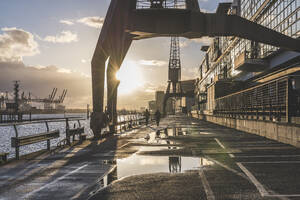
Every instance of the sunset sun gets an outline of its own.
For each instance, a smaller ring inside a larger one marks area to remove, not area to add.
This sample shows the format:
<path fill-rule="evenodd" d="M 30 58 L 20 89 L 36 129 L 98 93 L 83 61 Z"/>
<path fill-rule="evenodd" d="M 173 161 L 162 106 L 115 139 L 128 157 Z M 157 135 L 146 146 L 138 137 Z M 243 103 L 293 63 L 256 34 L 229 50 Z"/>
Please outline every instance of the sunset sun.
<path fill-rule="evenodd" d="M 143 85 L 143 75 L 140 68 L 139 67 L 135 62 L 131 61 L 125 61 L 119 71 L 117 72 L 116 77 L 119 81 L 120 79 L 120 83 L 118 91 L 121 94 L 128 94 L 135 91 L 137 89 Z"/>

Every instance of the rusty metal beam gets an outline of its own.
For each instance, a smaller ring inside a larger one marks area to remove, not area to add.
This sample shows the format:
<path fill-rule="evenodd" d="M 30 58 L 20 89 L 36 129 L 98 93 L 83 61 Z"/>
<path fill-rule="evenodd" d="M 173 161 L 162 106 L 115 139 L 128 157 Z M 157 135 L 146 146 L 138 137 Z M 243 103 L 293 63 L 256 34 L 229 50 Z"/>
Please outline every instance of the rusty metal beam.
<path fill-rule="evenodd" d="M 179 36 L 191 39 L 196 38 L 200 38 L 206 36 L 212 37 L 219 36 L 235 36 L 283 48 L 296 51 L 300 51 L 300 40 L 296 39 L 290 37 L 256 23 L 248 20 L 236 15 L 230 15 L 211 13 L 204 13 L 190 10 L 178 9 L 145 9 L 141 10 L 136 10 L 131 13 L 131 22 L 125 30 L 134 35 L 133 39 L 137 40 L 146 38 L 170 36 Z"/>

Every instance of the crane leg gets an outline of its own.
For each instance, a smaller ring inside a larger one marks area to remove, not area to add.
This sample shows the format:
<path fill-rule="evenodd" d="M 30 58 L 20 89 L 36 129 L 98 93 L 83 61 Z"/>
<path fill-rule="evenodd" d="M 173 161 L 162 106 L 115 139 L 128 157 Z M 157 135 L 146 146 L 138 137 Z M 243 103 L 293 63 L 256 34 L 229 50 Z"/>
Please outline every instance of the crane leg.
<path fill-rule="evenodd" d="M 108 65 L 107 72 L 107 109 L 110 122 L 109 121 L 110 127 L 110 131 L 111 133 L 115 132 L 115 126 L 117 122 L 117 114 L 116 110 L 117 102 L 117 92 L 119 84 L 119 82 L 116 78 L 116 74 L 119 68 L 119 66 L 115 64 L 114 63 L 112 56 Z"/>
<path fill-rule="evenodd" d="M 107 59 L 106 55 L 103 51 L 99 51 L 97 55 L 93 57 L 92 64 L 92 81 L 93 103 L 93 111 L 91 115 L 91 117 L 90 126 L 93 131 L 95 138 L 100 138 L 101 136 L 101 130 L 103 127 L 104 114 L 103 111 L 104 90 L 105 68 L 105 63 Z"/>
<path fill-rule="evenodd" d="M 91 127 L 96 138 L 101 136 L 101 130 L 104 126 L 104 121 L 106 118 L 103 111 L 104 91 L 105 63 L 109 56 L 110 61 L 107 72 L 107 78 L 108 96 L 110 96 L 107 101 L 109 114 L 115 124 L 117 117 L 116 111 L 117 93 L 117 88 L 118 82 L 115 78 L 115 73 L 120 67 L 132 41 L 132 36 L 126 32 L 124 28 L 129 21 L 128 15 L 130 11 L 134 9 L 136 4 L 136 0 L 112 0 L 109 7 L 99 38 L 92 61 L 92 65 L 93 105 L 93 112 L 91 116 Z M 114 91 L 109 89 L 114 88 Z"/>

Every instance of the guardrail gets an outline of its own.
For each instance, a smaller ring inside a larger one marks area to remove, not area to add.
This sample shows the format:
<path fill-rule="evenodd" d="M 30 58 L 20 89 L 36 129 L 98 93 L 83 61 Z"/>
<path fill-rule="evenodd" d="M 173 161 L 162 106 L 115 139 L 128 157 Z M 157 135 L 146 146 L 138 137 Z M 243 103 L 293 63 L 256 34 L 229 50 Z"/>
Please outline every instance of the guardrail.
<path fill-rule="evenodd" d="M 216 99 L 216 105 L 214 113 L 221 116 L 237 117 L 248 118 L 248 116 L 255 119 L 263 118 L 263 119 L 267 118 L 270 120 L 276 119 L 275 120 L 281 121 L 281 118 L 284 118 L 286 122 L 290 122 L 290 117 L 297 116 L 299 115 L 299 102 L 297 103 L 298 98 L 296 92 L 292 90 L 291 84 L 291 80 L 295 76 L 288 76 L 272 81 L 232 94 Z"/>
<path fill-rule="evenodd" d="M 66 128 L 69 129 L 69 122 L 72 121 L 77 121 L 79 125 L 79 128 L 70 129 L 69 132 L 72 136 L 79 135 L 81 139 L 82 134 L 84 131 L 84 127 L 81 127 L 80 120 L 86 120 L 83 118 L 74 117 L 70 117 L 68 118 L 50 118 L 46 120 L 42 121 L 39 119 L 29 122 L 20 122 L 12 123 L 0 124 L 0 128 L 1 127 L 13 126 L 15 134 L 15 137 L 11 137 L 11 147 L 15 148 L 16 158 L 17 159 L 19 159 L 19 155 L 20 147 L 23 146 L 32 144 L 44 141 L 47 141 L 47 150 L 50 150 L 50 140 L 52 139 L 59 138 L 60 134 L 59 130 L 50 130 L 49 125 L 50 122 L 65 122 L 66 124 Z M 28 136 L 23 136 L 19 137 L 19 132 L 17 126 L 26 125 L 30 124 L 45 124 L 46 128 L 46 132 L 37 134 L 33 134 Z M 2 160 L 6 160 L 9 153 L 4 152 L 4 153 L 0 152 L 0 157 L 2 157 Z"/>
<path fill-rule="evenodd" d="M 130 115 L 126 117 L 125 117 L 117 123 L 116 131 L 117 133 L 120 132 L 120 134 L 123 130 L 126 131 L 135 128 L 136 128 L 143 123 L 145 123 L 146 119 L 145 117 L 141 117 L 141 115 Z M 149 120 L 150 122 L 150 119 Z"/>
<path fill-rule="evenodd" d="M 0 153 L 0 157 L 2 160 L 2 161 L 6 162 L 7 161 L 7 157 L 9 154 L 10 153 L 3 152 L 5 153 L 1 152 Z"/>
<path fill-rule="evenodd" d="M 78 124 L 79 127 L 77 129 L 75 126 L 76 126 L 74 123 L 74 127 L 75 128 L 71 129 L 69 126 L 69 121 L 70 120 L 66 119 L 66 136 L 67 144 L 70 145 L 71 145 L 71 138 L 73 138 L 72 142 L 73 141 L 75 141 L 75 136 L 77 135 L 79 136 L 79 140 L 81 141 L 83 140 L 82 135 L 83 133 L 84 135 L 84 127 L 81 127 L 81 125 L 80 120 L 77 120 Z"/>

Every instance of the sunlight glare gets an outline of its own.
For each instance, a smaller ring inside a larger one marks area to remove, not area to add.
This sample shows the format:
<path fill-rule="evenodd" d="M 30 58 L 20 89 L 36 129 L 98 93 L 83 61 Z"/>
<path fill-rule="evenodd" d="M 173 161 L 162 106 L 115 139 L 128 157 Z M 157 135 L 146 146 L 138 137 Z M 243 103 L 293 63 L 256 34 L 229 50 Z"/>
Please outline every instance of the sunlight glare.
<path fill-rule="evenodd" d="M 130 61 L 125 61 L 122 65 L 120 69 L 116 74 L 116 78 L 121 81 L 120 82 L 120 83 L 118 91 L 121 94 L 128 94 L 134 91 L 143 86 L 143 79 L 141 70 L 137 64 L 136 62 Z"/>

